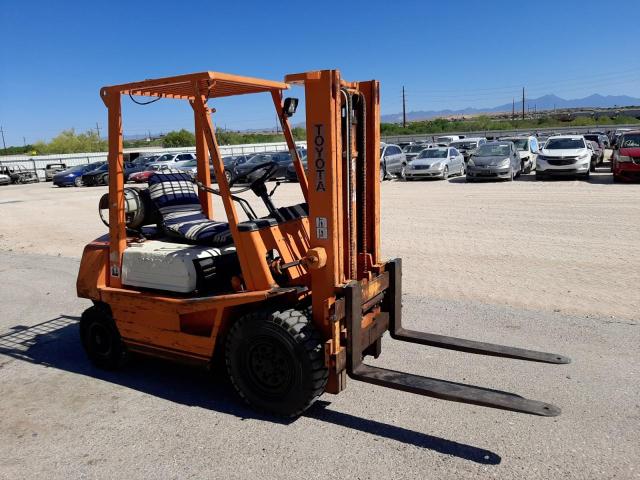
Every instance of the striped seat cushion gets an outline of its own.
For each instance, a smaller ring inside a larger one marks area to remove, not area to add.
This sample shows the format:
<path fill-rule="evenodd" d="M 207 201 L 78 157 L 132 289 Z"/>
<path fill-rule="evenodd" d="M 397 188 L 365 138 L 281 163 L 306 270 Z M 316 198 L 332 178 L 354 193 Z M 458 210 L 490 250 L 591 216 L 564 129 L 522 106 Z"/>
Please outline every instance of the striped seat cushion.
<path fill-rule="evenodd" d="M 181 239 L 190 243 L 201 245 L 222 246 L 232 243 L 232 236 L 227 222 L 221 222 L 210 220 L 202 213 L 199 199 L 195 192 L 191 178 L 187 173 L 171 170 L 154 173 L 149 179 L 149 188 L 151 199 L 157 207 L 162 217 L 162 226 L 166 234 L 174 238 Z"/>

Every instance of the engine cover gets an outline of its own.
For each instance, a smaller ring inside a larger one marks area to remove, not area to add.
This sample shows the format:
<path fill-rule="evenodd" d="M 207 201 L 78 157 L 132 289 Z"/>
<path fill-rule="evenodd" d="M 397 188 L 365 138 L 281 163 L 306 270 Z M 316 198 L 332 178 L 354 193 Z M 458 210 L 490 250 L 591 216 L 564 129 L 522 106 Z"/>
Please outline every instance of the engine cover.
<path fill-rule="evenodd" d="M 197 290 L 216 290 L 228 284 L 231 277 L 239 272 L 239 268 L 235 246 L 229 246 L 218 248 L 175 243 L 158 240 L 148 240 L 142 243 L 129 245 L 123 254 L 122 269 L 122 285 L 181 293 L 191 293 Z"/>

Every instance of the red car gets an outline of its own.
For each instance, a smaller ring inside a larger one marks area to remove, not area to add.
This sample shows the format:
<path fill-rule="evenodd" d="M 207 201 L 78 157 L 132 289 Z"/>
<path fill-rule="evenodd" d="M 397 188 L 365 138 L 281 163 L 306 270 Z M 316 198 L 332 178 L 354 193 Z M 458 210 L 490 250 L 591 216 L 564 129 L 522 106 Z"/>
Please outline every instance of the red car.
<path fill-rule="evenodd" d="M 623 133 L 618 142 L 618 144 L 612 155 L 612 169 L 614 181 L 631 180 L 640 180 L 640 130 L 636 130 Z"/>
<path fill-rule="evenodd" d="M 146 183 L 151 175 L 156 172 L 152 170 L 147 170 L 143 171 L 130 174 L 128 178 L 128 181 L 136 183 Z"/>

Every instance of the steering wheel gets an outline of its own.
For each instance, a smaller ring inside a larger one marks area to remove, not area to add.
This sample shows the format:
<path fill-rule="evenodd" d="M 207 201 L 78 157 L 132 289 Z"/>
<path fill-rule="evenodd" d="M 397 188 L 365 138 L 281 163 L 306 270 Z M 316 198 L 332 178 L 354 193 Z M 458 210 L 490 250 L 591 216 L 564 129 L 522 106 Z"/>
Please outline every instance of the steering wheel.
<path fill-rule="evenodd" d="M 252 168 L 241 177 L 234 177 L 229 183 L 229 188 L 230 188 L 237 184 L 241 178 L 249 179 L 252 174 L 264 168 L 264 172 L 257 177 L 257 178 L 250 182 L 249 186 L 233 192 L 235 194 L 244 192 L 250 190 L 255 190 L 255 187 L 262 183 L 266 182 L 278 167 L 278 163 L 274 161 L 268 161 L 257 165 Z"/>

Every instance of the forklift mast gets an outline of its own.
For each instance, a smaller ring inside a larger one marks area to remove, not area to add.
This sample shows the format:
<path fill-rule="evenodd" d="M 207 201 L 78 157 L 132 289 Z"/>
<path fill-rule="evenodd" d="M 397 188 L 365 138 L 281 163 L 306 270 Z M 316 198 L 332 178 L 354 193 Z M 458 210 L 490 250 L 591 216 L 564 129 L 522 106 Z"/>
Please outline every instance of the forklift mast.
<path fill-rule="evenodd" d="M 378 81 L 348 82 L 342 80 L 338 70 L 325 70 L 285 76 L 285 83 L 304 85 L 305 90 L 308 157 L 308 187 L 310 242 L 321 261 L 310 270 L 314 324 L 329 338 L 325 345 L 329 377 L 326 390 L 335 394 L 345 387 L 347 374 L 354 379 L 390 388 L 442 399 L 544 416 L 556 416 L 561 410 L 553 405 L 524 398 L 518 395 L 370 366 L 363 363 L 364 356 L 380 356 L 382 335 L 387 331 L 397 340 L 470 353 L 556 364 L 570 363 L 570 359 L 565 356 L 403 329 L 401 306 L 402 295 L 400 258 L 383 263 L 380 253 L 380 140 L 379 85 Z"/>

